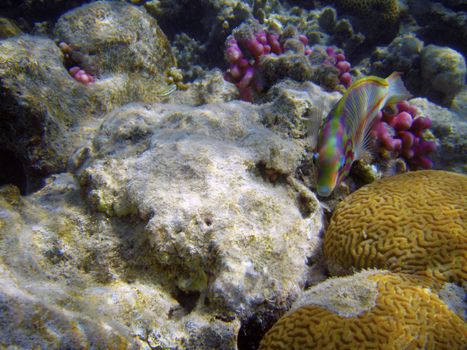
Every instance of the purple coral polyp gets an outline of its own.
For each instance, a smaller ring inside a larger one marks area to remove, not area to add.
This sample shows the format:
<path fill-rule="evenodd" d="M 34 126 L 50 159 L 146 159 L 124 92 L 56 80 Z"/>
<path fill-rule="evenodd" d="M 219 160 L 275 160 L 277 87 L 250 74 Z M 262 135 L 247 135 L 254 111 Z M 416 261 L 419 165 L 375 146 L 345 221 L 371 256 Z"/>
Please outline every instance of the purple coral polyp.
<path fill-rule="evenodd" d="M 417 108 L 406 101 L 403 101 L 397 104 L 397 113 L 393 114 L 385 112 L 381 112 L 375 125 L 374 130 L 378 145 L 382 153 L 388 152 L 394 157 L 404 157 L 411 167 L 418 168 L 429 169 L 434 166 L 428 155 L 436 150 L 436 144 L 432 141 L 425 140 L 424 135 L 425 131 L 431 127 L 431 121 L 428 117 L 418 116 L 418 112 Z"/>
<path fill-rule="evenodd" d="M 259 62 L 260 57 L 271 53 L 278 54 L 282 54 L 282 47 L 279 42 L 279 36 L 276 34 L 268 33 L 261 31 L 248 38 L 239 38 L 231 37 L 227 40 L 226 57 L 231 66 L 224 75 L 225 80 L 235 84 L 239 90 L 241 99 L 248 101 L 252 101 L 254 92 L 260 93 L 263 89 L 263 84 L 258 74 Z"/>
<path fill-rule="evenodd" d="M 240 93 L 240 98 L 247 101 L 253 101 L 254 95 L 263 91 L 265 87 L 261 75 L 261 57 L 269 54 L 280 55 L 284 53 L 284 43 L 281 42 L 281 36 L 274 32 L 269 32 L 257 26 L 252 26 L 249 28 L 242 27 L 226 40 L 226 47 L 225 56 L 230 65 L 224 76 L 226 80 L 236 85 Z M 333 65 L 339 70 L 339 79 L 341 84 L 346 88 L 350 86 L 352 82 L 352 78 L 349 72 L 351 66 L 349 62 L 345 60 L 344 54 L 340 52 L 336 52 L 332 47 L 326 50 L 328 57 L 323 63 Z M 309 41 L 306 35 L 298 34 L 298 40 L 303 46 L 303 52 L 305 56 L 311 55 L 314 50 L 307 45 Z"/>

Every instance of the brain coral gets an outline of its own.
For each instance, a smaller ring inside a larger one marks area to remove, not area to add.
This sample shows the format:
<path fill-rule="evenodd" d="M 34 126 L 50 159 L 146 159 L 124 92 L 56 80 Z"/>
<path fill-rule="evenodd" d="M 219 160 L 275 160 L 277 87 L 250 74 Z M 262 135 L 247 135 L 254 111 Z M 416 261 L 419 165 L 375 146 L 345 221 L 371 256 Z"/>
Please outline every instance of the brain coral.
<path fill-rule="evenodd" d="M 467 176 L 443 171 L 428 170 L 407 173 L 378 181 L 360 189 L 349 196 L 337 206 L 325 235 L 323 246 L 325 258 L 331 273 L 336 275 L 352 273 L 355 269 L 376 268 L 386 269 L 396 272 L 404 272 L 433 278 L 440 282 L 465 283 L 467 275 Z"/>
<path fill-rule="evenodd" d="M 299 302 L 298 308 L 294 308 L 274 325 L 261 341 L 260 350 L 301 349 L 395 349 L 461 349 L 467 342 L 467 327 L 463 320 L 453 312 L 434 294 L 430 290 L 412 282 L 411 276 L 375 271 L 366 271 L 349 277 L 332 278 L 310 289 Z M 356 306 L 361 303 L 360 313 Z M 354 310 L 353 314 L 348 312 Z"/>

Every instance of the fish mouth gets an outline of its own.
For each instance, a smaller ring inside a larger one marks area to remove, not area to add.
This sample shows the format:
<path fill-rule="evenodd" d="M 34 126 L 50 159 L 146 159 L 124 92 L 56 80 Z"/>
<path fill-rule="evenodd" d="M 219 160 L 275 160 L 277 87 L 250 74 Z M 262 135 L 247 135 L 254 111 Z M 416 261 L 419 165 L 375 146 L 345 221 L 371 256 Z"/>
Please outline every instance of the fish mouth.
<path fill-rule="evenodd" d="M 317 188 L 317 192 L 320 197 L 327 197 L 332 193 L 332 189 L 328 186 L 321 186 Z"/>

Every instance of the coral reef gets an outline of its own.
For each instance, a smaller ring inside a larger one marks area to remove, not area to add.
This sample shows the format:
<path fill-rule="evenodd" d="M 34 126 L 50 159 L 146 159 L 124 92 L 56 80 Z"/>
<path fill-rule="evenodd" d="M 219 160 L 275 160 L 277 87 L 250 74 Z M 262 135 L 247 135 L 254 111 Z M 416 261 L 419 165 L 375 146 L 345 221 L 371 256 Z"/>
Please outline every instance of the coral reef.
<path fill-rule="evenodd" d="M 386 47 L 377 47 L 373 52 L 371 56 L 372 65 L 369 73 L 381 76 L 386 76 L 395 71 L 403 73 L 404 82 L 409 91 L 418 94 L 422 92 L 422 88 L 420 60 L 421 53 L 424 47 L 424 43 L 418 37 L 411 33 L 399 35 Z"/>
<path fill-rule="evenodd" d="M 465 85 L 465 78 L 467 71 L 466 63 L 464 57 L 458 52 L 447 47 L 442 47 L 434 45 L 428 45 L 421 51 L 421 75 L 425 89 L 425 93 L 434 100 L 441 102 L 445 105 L 449 106 L 453 98 Z"/>
<path fill-rule="evenodd" d="M 421 170 L 379 180 L 410 169 L 432 167 L 467 173 L 466 70 L 466 6 L 462 0 L 320 0 L 123 0 L 119 1 L 61 0 L 0 0 L 0 288 L 0 348 L 196 349 L 257 349 L 264 334 L 280 316 L 289 311 L 264 338 L 261 349 L 318 347 L 351 348 L 379 347 L 455 349 L 467 343 L 465 298 L 466 282 L 466 175 Z M 403 72 L 403 81 L 414 96 L 426 96 L 447 109 L 419 97 L 399 104 L 394 112 L 384 109 L 374 131 L 380 156 L 373 164 L 364 158 L 353 164 L 349 178 L 330 199 L 321 201 L 314 192 L 319 164 L 313 155 L 321 122 L 354 79 L 368 75 L 386 76 L 394 71 Z M 330 277 L 368 268 L 383 268 L 390 271 L 367 270 L 349 277 Z"/>
<path fill-rule="evenodd" d="M 399 6 L 397 0 L 343 0 L 339 1 L 334 1 L 340 13 L 349 14 L 351 18 L 352 25 L 359 31 L 365 33 L 365 40 L 366 44 L 371 44 L 391 39 L 397 34 L 399 23 Z"/>
<path fill-rule="evenodd" d="M 135 240 L 147 241 L 153 249 L 147 258 L 167 267 L 165 274 L 169 274 L 178 288 L 187 293 L 202 291 L 208 293 L 211 305 L 221 307 L 223 311 L 248 310 L 263 297 L 265 288 L 274 288 L 271 284 L 273 280 L 281 285 L 282 293 L 293 294 L 301 278 L 303 261 L 317 243 L 314 209 L 309 208 L 310 214 L 303 216 L 290 189 L 263 181 L 261 176 L 271 179 L 282 177 L 293 172 L 303 154 L 300 143 L 284 141 L 258 123 L 260 116 L 250 109 L 247 114 L 241 104 L 233 103 L 195 108 L 155 105 L 152 110 L 139 105 L 131 105 L 111 113 L 96 136 L 91 152 L 94 156 L 79 171 L 80 182 L 91 205 L 97 210 L 116 217 L 135 215 L 146 220 L 146 232 Z M 279 252 L 290 262 L 286 272 L 276 265 L 275 255 Z M 285 235 L 289 243 L 282 247 L 277 246 Z M 287 282 L 291 275 L 295 275 L 294 284 Z M 258 266 L 269 266 L 267 273 Z M 221 265 L 228 266 L 228 270 L 219 269 Z M 272 231 L 268 229 L 271 224 L 276 228 Z M 132 145 L 123 140 L 134 140 Z"/>
<path fill-rule="evenodd" d="M 436 1 L 414 0 L 407 0 L 408 9 L 408 13 L 417 25 L 414 29 L 419 37 L 427 43 L 443 46 L 447 46 L 453 49 L 461 52 L 464 56 L 467 55 L 467 49 L 465 43 L 467 39 L 467 17 L 465 3 L 458 6 L 451 6 L 447 3 L 453 3 L 457 0 L 449 1 Z"/>
<path fill-rule="evenodd" d="M 79 147 L 68 162 L 72 174 L 52 175 L 43 189 L 23 198 L 16 187 L 4 187 L 0 202 L 0 244 L 2 277 L 0 285 L 10 287 L 0 290 L 3 315 L 24 314 L 36 322 L 18 324 L 0 317 L 0 343 L 28 348 L 31 344 L 52 348 L 64 344 L 68 346 L 85 347 L 92 342 L 105 349 L 116 343 L 129 348 L 212 348 L 237 349 L 237 337 L 242 321 L 254 318 L 261 325 L 295 299 L 310 278 L 308 260 L 313 258 L 318 249 L 323 217 L 316 198 L 306 187 L 289 178 L 301 162 L 305 138 L 295 140 L 279 135 L 262 125 L 273 106 L 281 103 L 274 98 L 268 105 L 256 106 L 238 101 L 221 102 L 229 88 L 219 71 L 212 79 L 169 96 L 167 100 L 199 103 L 193 90 L 218 94 L 214 104 L 197 107 L 171 104 L 129 104 L 106 115 L 92 142 Z M 338 93 L 329 94 L 309 82 L 284 92 L 275 86 L 276 99 L 302 88 L 301 100 L 291 101 L 281 109 L 285 115 L 303 114 L 308 118 L 321 118 L 322 109 L 329 108 Z"/>
<path fill-rule="evenodd" d="M 463 320 L 451 310 L 436 294 L 407 275 L 375 271 L 367 271 L 343 278 L 333 278 L 321 283 L 305 292 L 289 313 L 280 319 L 268 332 L 261 342 L 260 350 L 297 349 L 365 349 L 386 347 L 392 349 L 414 348 L 461 349 L 467 340 L 467 327 Z"/>
<path fill-rule="evenodd" d="M 407 173 L 383 179 L 363 187 L 346 198 L 337 206 L 325 235 L 323 245 L 324 257 L 332 274 L 348 274 L 356 270 L 368 268 L 378 268 L 430 277 L 445 282 L 465 283 L 467 276 L 465 253 L 467 246 L 467 213 L 465 209 L 465 200 L 467 192 L 467 176 L 443 171 L 426 170 Z"/>
<path fill-rule="evenodd" d="M 467 121 L 459 114 L 454 113 L 446 108 L 441 107 L 423 98 L 417 98 L 410 100 L 411 104 L 417 107 L 421 115 L 429 116 L 432 122 L 431 131 L 436 139 L 437 147 L 437 151 L 431 154 L 430 157 L 436 169 L 440 169 L 467 174 L 467 164 L 465 158 L 467 151 Z"/>
<path fill-rule="evenodd" d="M 171 53 L 168 40 L 154 19 L 137 7 L 121 2 L 96 1 L 88 5 L 84 5 L 62 15 L 55 26 L 54 33 L 58 40 L 66 43 L 72 47 L 71 56 L 83 69 L 98 76 L 119 72 L 144 72 L 156 79 L 163 77 L 166 70 L 175 65 L 175 59 Z"/>
<path fill-rule="evenodd" d="M 417 108 L 406 101 L 398 102 L 396 107 L 397 113 L 391 112 L 381 111 L 380 116 L 376 122 L 373 133 L 376 139 L 376 143 L 379 148 L 380 153 L 385 159 L 392 158 L 403 157 L 409 164 L 413 168 L 431 169 L 434 166 L 428 155 L 436 150 L 436 142 L 425 140 L 426 131 L 431 127 L 431 120 L 427 117 L 421 116 Z"/>
<path fill-rule="evenodd" d="M 39 346 L 46 348 L 98 346 L 105 349 L 114 346 L 143 349 L 158 348 L 238 349 L 239 328 L 253 334 L 246 320 L 253 320 L 264 328 L 276 313 L 284 311 L 310 281 L 323 277 L 318 269 L 311 275 L 319 245 L 323 215 L 315 195 L 292 177 L 302 158 L 307 140 L 303 124 L 287 124 L 287 118 L 320 119 L 330 108 L 339 93 L 328 93 L 311 83 L 284 83 L 271 90 L 270 102 L 259 106 L 238 101 L 224 102 L 235 97 L 232 84 L 224 82 L 221 71 L 191 85 L 186 91 L 178 91 L 167 97 L 168 103 L 132 103 L 82 125 L 75 132 L 88 131 L 87 137 L 68 160 L 68 169 L 72 172 L 49 176 L 45 187 L 23 198 L 15 186 L 0 188 L 0 270 L 0 299 L 3 312 L 0 318 L 0 343 L 24 348 Z M 84 92 L 98 87 L 102 79 L 88 86 L 75 82 L 62 67 L 60 72 L 66 80 Z M 281 120 L 275 132 L 264 126 L 273 121 L 274 106 L 281 106 Z M 17 314 L 27 315 L 31 322 L 18 318 L 11 320 Z M 303 133 L 299 139 L 289 139 L 286 135 Z M 262 333 L 257 331 L 254 335 L 257 342 Z"/>
<path fill-rule="evenodd" d="M 1 254 L 0 267 L 2 274 L 0 278 L 0 344 L 7 347 L 31 348 L 36 347 L 49 348 L 153 349 L 158 347 L 167 349 L 184 348 L 216 348 L 235 349 L 235 339 L 240 325 L 237 319 L 225 320 L 216 319 L 202 310 L 191 313 L 196 295 L 185 295 L 171 289 L 155 265 L 142 267 L 141 250 L 134 250 L 134 235 L 143 232 L 144 226 L 133 220 L 112 222 L 104 216 L 90 213 L 80 198 L 80 188 L 71 174 L 64 173 L 50 178 L 47 186 L 26 198 L 19 195 L 19 190 L 13 186 L 0 187 L 0 250 Z"/>
<path fill-rule="evenodd" d="M 26 184 L 19 184 L 23 193 L 40 188 L 44 175 L 65 170 L 67 160 L 74 149 L 98 124 L 83 126 L 91 120 L 95 120 L 111 109 L 132 101 L 161 101 L 163 92 L 167 91 L 167 80 L 172 71 L 170 66 L 175 62 L 166 38 L 152 18 L 136 7 L 120 2 L 105 2 L 99 1 L 74 10 L 62 16 L 57 25 L 56 32 L 71 50 L 65 52 L 51 40 L 44 37 L 25 35 L 17 36 L 0 41 L 0 67 L 1 91 L 3 98 L 0 110 L 2 117 L 0 121 L 0 160 L 8 154 L 26 175 Z M 96 77 L 95 83 L 86 85 L 78 82 L 66 71 L 76 65 L 85 71 L 87 77 Z M 118 26 L 111 21 L 98 20 L 104 17 L 121 19 Z"/>
<path fill-rule="evenodd" d="M 352 78 L 349 72 L 351 66 L 349 62 L 345 60 L 345 55 L 329 47 L 325 50 L 319 47 L 313 48 L 308 45 L 308 38 L 304 35 L 298 33 L 296 27 L 290 26 L 281 31 L 270 29 L 265 29 L 257 22 L 243 24 L 233 31 L 233 35 L 227 39 L 226 48 L 226 57 L 230 66 L 225 75 L 226 80 L 235 84 L 239 90 L 241 99 L 252 102 L 256 96 L 281 79 L 290 78 L 299 81 L 311 80 L 332 89 L 337 87 L 340 82 L 345 88 L 351 84 Z"/>
<path fill-rule="evenodd" d="M 150 15 L 154 16 L 169 38 L 173 38 L 177 34 L 183 33 L 194 40 L 201 43 L 205 54 L 200 61 L 192 62 L 192 64 L 200 64 L 205 67 L 209 67 L 218 66 L 223 60 L 223 53 L 221 49 L 227 37 L 235 27 L 239 26 L 244 21 L 253 18 L 252 12 L 252 8 L 247 2 L 240 0 L 154 0 L 148 1 L 143 5 Z"/>

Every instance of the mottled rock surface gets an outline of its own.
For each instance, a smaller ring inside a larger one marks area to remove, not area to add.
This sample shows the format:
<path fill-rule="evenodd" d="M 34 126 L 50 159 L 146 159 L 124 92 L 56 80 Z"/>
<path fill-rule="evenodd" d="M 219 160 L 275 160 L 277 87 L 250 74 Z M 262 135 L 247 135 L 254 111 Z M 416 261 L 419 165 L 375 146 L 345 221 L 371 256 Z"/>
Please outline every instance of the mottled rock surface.
<path fill-rule="evenodd" d="M 63 41 L 72 46 L 76 53 L 78 64 L 97 75 L 104 75 L 117 72 L 146 74 L 146 78 L 152 77 L 161 80 L 166 70 L 175 65 L 175 60 L 170 51 L 170 45 L 165 35 L 159 27 L 156 20 L 140 8 L 123 2 L 101 1 L 96 1 L 69 11 L 60 17 L 55 27 L 54 33 L 58 40 Z"/>
<path fill-rule="evenodd" d="M 421 76 L 423 80 L 424 89 L 428 95 L 436 100 L 441 100 L 445 105 L 449 106 L 453 98 L 465 85 L 465 78 L 467 71 L 465 59 L 462 54 L 448 47 L 442 47 L 434 45 L 428 45 L 421 51 Z"/>
<path fill-rule="evenodd" d="M 234 348 L 235 339 L 239 324 L 238 320 L 219 320 L 202 311 L 188 314 L 193 307 L 169 287 L 162 276 L 156 278 L 154 273 L 137 264 L 137 255 L 131 255 L 132 235 L 144 229 L 138 222 L 110 220 L 103 215 L 89 214 L 80 198 L 79 188 L 70 173 L 50 178 L 50 183 L 40 191 L 28 197 L 21 197 L 17 188 L 13 186 L 0 187 L 0 306 L 2 310 L 0 317 L 0 343 L 4 346 L 17 346 L 21 348 L 95 348 L 146 349 L 157 347 L 177 349 L 203 344 L 206 348 Z"/>
<path fill-rule="evenodd" d="M 93 121 L 97 121 L 105 113 L 130 101 L 160 101 L 162 92 L 166 91 L 165 73 L 175 62 L 165 37 L 152 18 L 136 7 L 120 2 L 95 2 L 63 15 L 56 27 L 57 36 L 73 47 L 72 55 L 76 64 L 96 75 L 96 82 L 87 86 L 78 82 L 67 72 L 68 66 L 63 53 L 55 42 L 45 37 L 24 35 L 0 41 L 0 71 L 2 102 L 0 109 L 0 163 L 16 164 L 24 178 L 14 174 L 10 176 L 24 193 L 40 188 L 43 176 L 65 170 L 67 159 L 79 142 L 87 137 L 94 128 Z M 109 18 L 122 18 L 117 27 Z"/>
<path fill-rule="evenodd" d="M 305 259 L 316 249 L 319 217 L 315 215 L 318 201 L 308 202 L 312 207 L 300 208 L 300 194 L 289 185 L 283 183 L 285 177 L 293 173 L 300 161 L 303 150 L 300 143 L 284 140 L 258 124 L 261 115 L 248 105 L 236 102 L 195 108 L 169 105 L 129 105 L 110 114 L 101 127 L 90 151 L 91 157 L 85 161 L 79 176 L 89 202 L 98 210 L 117 217 L 136 215 L 146 223 L 145 232 L 134 237 L 136 242 L 142 242 L 150 248 L 144 257 L 149 262 L 164 266 L 178 288 L 187 293 L 207 291 L 211 305 L 236 313 L 248 313 L 252 306 L 264 299 L 278 292 L 284 297 L 294 295 L 303 281 Z M 284 267 L 283 260 L 289 261 Z"/>
<path fill-rule="evenodd" d="M 452 171 L 462 173 L 467 173 L 467 165 L 466 161 L 467 147 L 467 123 L 461 114 L 454 113 L 448 109 L 439 106 L 423 98 L 416 98 L 409 101 L 419 108 L 423 115 L 428 116 L 432 121 L 431 131 L 437 140 L 437 149 L 430 157 L 434 163 L 434 168 Z"/>
<path fill-rule="evenodd" d="M 230 92 L 219 82 L 214 78 L 198 82 L 197 90 L 215 86 L 214 103 L 194 107 L 186 105 L 132 103 L 108 113 L 90 141 L 84 140 L 69 160 L 70 173 L 50 176 L 44 189 L 27 196 L 21 196 L 18 189 L 11 185 L 0 188 L 0 298 L 4 317 L 0 317 L 0 343 L 28 348 L 36 345 L 48 348 L 96 346 L 147 349 L 157 347 L 172 349 L 236 349 L 241 325 L 254 318 L 262 333 L 274 317 L 300 295 L 305 285 L 324 277 L 315 271 L 323 219 L 319 203 L 314 194 L 294 178 L 309 141 L 300 124 L 280 122 L 275 132 L 266 127 L 271 110 L 288 96 L 288 103 L 281 107 L 287 118 L 298 117 L 319 120 L 339 94 L 329 94 L 308 83 L 277 88 L 271 102 L 258 106 L 242 102 L 221 102 Z M 173 94 L 169 99 L 200 103 L 196 94 L 190 90 Z M 289 96 L 293 91 L 302 91 L 295 100 Z M 260 333 L 251 334 L 259 342 Z"/>

